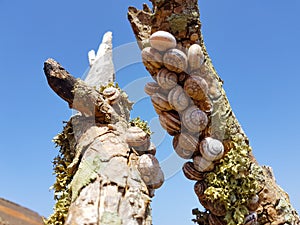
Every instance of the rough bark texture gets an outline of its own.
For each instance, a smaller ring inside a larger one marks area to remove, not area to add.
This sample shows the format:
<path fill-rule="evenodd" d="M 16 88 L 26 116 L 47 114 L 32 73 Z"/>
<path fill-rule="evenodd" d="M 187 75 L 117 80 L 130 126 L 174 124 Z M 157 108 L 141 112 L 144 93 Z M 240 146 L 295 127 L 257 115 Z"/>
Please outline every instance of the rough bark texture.
<path fill-rule="evenodd" d="M 201 24 L 199 18 L 198 0 L 151 0 L 154 9 L 150 9 L 147 5 L 143 5 L 143 10 L 139 10 L 133 7 L 129 7 L 128 18 L 141 50 L 149 45 L 149 39 L 150 35 L 159 30 L 167 31 L 174 35 L 177 41 L 177 48 L 185 52 L 193 44 L 198 44 L 202 47 L 205 57 L 204 67 L 205 71 L 217 85 L 217 89 L 220 93 L 219 97 L 211 99 L 213 107 L 213 110 L 209 117 L 209 125 L 205 130 L 204 135 L 218 139 L 222 141 L 227 155 L 231 155 L 236 156 L 240 153 L 236 150 L 247 150 L 247 157 L 250 161 L 250 165 L 259 166 L 252 154 L 248 139 L 232 111 L 224 90 L 222 87 L 223 82 L 216 72 L 206 51 L 201 32 Z M 256 167 L 261 169 L 255 178 L 258 185 L 257 187 L 259 198 L 259 207 L 255 210 L 258 216 L 257 224 L 300 224 L 299 218 L 296 212 L 290 204 L 288 195 L 277 185 L 271 169 L 263 166 L 264 167 Z M 223 216 L 214 219 L 210 219 L 214 216 L 206 216 L 212 213 L 212 208 L 198 195 L 200 201 L 208 210 L 208 214 L 198 215 L 198 224 L 226 224 Z M 155 80 L 159 69 L 161 69 L 146 63 L 146 68 Z M 239 222 L 230 221 L 227 217 L 227 223 L 234 224 Z M 216 169 L 209 174 L 212 178 Z M 217 178 L 215 182 L 219 182 L 221 178 Z M 224 162 L 222 166 L 227 166 Z M 189 77 L 189 74 L 184 75 Z M 233 217 L 235 215 L 228 215 Z"/>

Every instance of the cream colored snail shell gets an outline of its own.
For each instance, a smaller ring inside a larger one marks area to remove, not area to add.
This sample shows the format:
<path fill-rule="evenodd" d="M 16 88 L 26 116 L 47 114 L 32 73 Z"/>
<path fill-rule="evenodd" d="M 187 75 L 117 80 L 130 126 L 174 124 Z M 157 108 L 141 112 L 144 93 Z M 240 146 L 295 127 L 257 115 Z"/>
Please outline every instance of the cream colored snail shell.
<path fill-rule="evenodd" d="M 188 95 L 192 98 L 196 100 L 202 100 L 207 98 L 208 90 L 208 85 L 206 81 L 202 78 L 198 76 L 191 76 L 187 78 L 184 84 L 184 89 Z"/>
<path fill-rule="evenodd" d="M 154 156 L 150 154 L 145 154 L 141 156 L 140 157 L 138 161 L 138 170 L 140 173 L 143 180 L 147 186 L 151 186 L 151 188 L 157 188 L 161 186 L 164 180 L 163 178 L 163 174 L 160 167 L 159 163 L 155 156 Z"/>
<path fill-rule="evenodd" d="M 163 63 L 162 56 L 159 51 L 151 47 L 147 47 L 143 49 L 141 53 L 142 57 L 142 60 L 146 67 L 147 67 L 148 63 L 149 64 L 156 68 L 161 68 Z"/>
<path fill-rule="evenodd" d="M 212 171 L 214 168 L 214 163 L 211 161 L 209 161 L 204 158 L 200 156 L 195 156 L 193 159 L 194 168 L 198 171 L 201 172 L 205 172 Z"/>
<path fill-rule="evenodd" d="M 194 148 L 193 150 L 191 150 L 185 149 L 181 147 L 178 143 L 179 139 L 179 134 L 177 134 L 173 139 L 173 147 L 178 156 L 184 159 L 191 159 L 193 155 L 195 152 Z"/>
<path fill-rule="evenodd" d="M 188 133 L 181 132 L 178 137 L 178 144 L 181 148 L 195 152 L 198 148 L 198 144 L 199 136 L 197 135 L 195 136 Z"/>
<path fill-rule="evenodd" d="M 170 33 L 165 31 L 157 31 L 151 35 L 149 39 L 150 44 L 151 46 L 159 51 L 165 51 L 171 48 L 175 48 L 177 44 L 175 37 Z"/>
<path fill-rule="evenodd" d="M 221 141 L 218 140 L 210 137 L 207 137 L 201 141 L 199 147 L 200 152 L 203 158 L 204 157 L 206 160 L 210 161 L 214 161 L 218 160 L 222 158 L 224 154 L 224 147 Z"/>
<path fill-rule="evenodd" d="M 219 217 L 211 213 L 210 213 L 208 217 L 209 225 L 227 225 L 227 223 L 224 219 L 223 217 Z"/>
<path fill-rule="evenodd" d="M 190 102 L 190 98 L 185 92 L 181 86 L 178 85 L 171 89 L 168 95 L 168 101 L 170 105 L 174 110 L 178 111 L 182 111 L 186 109 L 189 106 Z"/>
<path fill-rule="evenodd" d="M 171 111 L 167 111 L 169 112 L 161 112 L 161 114 L 159 116 L 159 120 L 161 125 L 169 134 L 173 136 L 179 133 L 181 128 L 181 125 L 180 118 L 177 112 Z"/>
<path fill-rule="evenodd" d="M 144 89 L 145 93 L 150 96 L 156 93 L 159 93 L 161 88 L 160 87 L 156 82 L 149 82 L 145 84 Z"/>
<path fill-rule="evenodd" d="M 108 100 L 109 104 L 114 104 L 118 102 L 120 98 L 120 92 L 118 88 L 112 87 L 108 87 L 103 90 L 103 96 Z"/>
<path fill-rule="evenodd" d="M 172 110 L 172 108 L 169 103 L 167 98 L 168 97 L 160 93 L 156 93 L 151 96 L 151 100 L 154 107 L 158 114 L 160 114 L 161 111 L 167 111 Z"/>
<path fill-rule="evenodd" d="M 180 72 L 186 71 L 188 65 L 187 58 L 186 54 L 183 52 L 177 49 L 170 49 L 165 53 L 163 57 L 163 61 L 164 65 L 167 69 L 176 73 L 182 73 Z"/>
<path fill-rule="evenodd" d="M 257 219 L 258 219 L 257 214 L 256 212 L 252 212 L 246 216 L 244 220 L 244 225 L 256 225 Z"/>
<path fill-rule="evenodd" d="M 146 148 L 147 150 L 150 145 L 150 139 L 149 135 L 140 128 L 138 127 L 132 126 L 134 127 L 129 127 L 126 132 L 125 140 L 129 146 L 134 147 L 138 147 L 142 146 Z"/>
<path fill-rule="evenodd" d="M 187 179 L 194 180 L 203 180 L 205 178 L 205 174 L 207 173 L 203 173 L 198 171 L 194 168 L 194 164 L 191 162 L 188 162 L 184 163 L 184 164 L 182 168 L 184 174 Z"/>
<path fill-rule="evenodd" d="M 169 90 L 176 86 L 177 84 L 178 79 L 176 74 L 172 72 L 171 72 L 165 68 L 162 68 L 157 75 L 156 78 L 158 84 L 161 88 Z"/>
<path fill-rule="evenodd" d="M 201 46 L 197 44 L 194 44 L 189 47 L 187 57 L 188 55 L 188 60 L 190 71 L 199 70 L 204 61 L 204 55 Z"/>
<path fill-rule="evenodd" d="M 208 123 L 208 119 L 206 114 L 198 108 L 195 106 L 190 106 L 183 112 L 182 117 L 182 122 L 185 127 L 191 132 L 199 132 L 203 131 L 206 127 Z"/>

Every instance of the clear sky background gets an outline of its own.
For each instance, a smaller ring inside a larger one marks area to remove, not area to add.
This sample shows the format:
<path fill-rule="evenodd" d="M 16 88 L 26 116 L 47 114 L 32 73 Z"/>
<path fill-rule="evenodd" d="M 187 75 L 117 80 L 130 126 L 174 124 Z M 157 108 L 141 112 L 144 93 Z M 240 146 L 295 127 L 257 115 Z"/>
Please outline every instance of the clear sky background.
<path fill-rule="evenodd" d="M 45 216 L 50 214 L 54 205 L 53 192 L 48 190 L 56 178 L 52 174 L 52 160 L 58 152 L 51 140 L 62 128 L 64 122 L 73 114 L 65 102 L 55 95 L 53 91 L 49 88 L 43 73 L 43 62 L 49 57 L 53 57 L 76 77 L 82 77 L 88 67 L 87 52 L 91 49 L 96 49 L 105 31 L 112 31 L 114 36 L 113 43 L 115 48 L 135 41 L 127 17 L 127 6 L 134 5 L 141 8 L 143 1 L 138 0 L 132 1 L 117 0 L 103 1 L 98 0 L 78 1 L 46 1 L 30 0 L 26 1 L 0 0 L 0 73 L 2 84 L 0 90 L 1 101 L 0 122 L 1 126 L 0 133 L 0 196 L 32 209 Z M 299 97 L 300 71 L 299 67 L 300 61 L 300 0 L 253 0 L 249 1 L 231 0 L 224 1 L 214 0 L 201 0 L 200 5 L 202 28 L 209 53 L 220 76 L 225 82 L 224 86 L 235 113 L 250 139 L 254 153 L 259 163 L 272 166 L 278 182 L 283 189 L 288 192 L 295 208 L 300 212 L 300 168 Z M 184 178 L 180 171 L 166 181 L 163 187 L 157 191 L 153 201 L 153 224 L 192 224 L 191 209 L 200 206 L 193 192 L 193 183 Z M 128 66 L 117 72 L 117 80 L 122 88 L 139 78 L 147 77 L 148 74 L 141 63 Z M 149 121 L 156 116 L 148 98 L 138 102 L 132 113 L 133 118 L 138 115 Z M 165 136 L 163 143 L 159 145 L 157 157 L 162 162 L 172 154 L 170 137 Z M 142 93 L 144 86 L 140 85 L 135 92 Z"/>

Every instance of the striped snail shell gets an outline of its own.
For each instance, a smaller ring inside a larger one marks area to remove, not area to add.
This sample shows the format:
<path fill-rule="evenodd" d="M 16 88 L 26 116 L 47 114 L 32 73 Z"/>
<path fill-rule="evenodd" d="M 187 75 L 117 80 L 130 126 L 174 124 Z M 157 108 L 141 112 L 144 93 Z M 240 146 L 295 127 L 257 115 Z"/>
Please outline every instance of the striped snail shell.
<path fill-rule="evenodd" d="M 161 114 L 159 116 L 160 123 L 163 128 L 171 135 L 173 136 L 179 133 L 181 128 L 181 124 L 179 114 L 175 111 L 169 111 L 167 112 L 161 112 Z"/>
<path fill-rule="evenodd" d="M 198 136 L 194 136 L 188 133 L 185 133 L 181 132 L 178 136 L 178 144 L 181 148 L 195 152 L 198 148 L 198 141 L 199 137 Z"/>
<path fill-rule="evenodd" d="M 150 144 L 150 139 L 149 135 L 140 128 L 138 127 L 133 126 L 129 128 L 128 129 L 126 133 L 125 140 L 129 146 L 134 147 L 144 147 L 140 149 L 142 150 L 145 150 L 149 148 Z"/>
<path fill-rule="evenodd" d="M 147 186 L 150 186 L 155 189 L 160 187 L 162 184 L 164 180 L 163 178 L 163 174 L 160 167 L 159 163 L 155 156 L 154 156 L 150 154 L 145 154 L 141 156 L 140 157 L 138 161 L 138 170 L 140 173 L 143 180 Z"/>
<path fill-rule="evenodd" d="M 168 95 L 168 101 L 170 105 L 174 110 L 178 111 L 182 111 L 186 109 L 189 106 L 190 102 L 190 97 L 186 94 L 181 86 L 178 85 L 171 89 Z"/>
<path fill-rule="evenodd" d="M 161 89 L 159 85 L 155 82 L 149 82 L 144 86 L 144 90 L 146 94 L 150 96 L 161 91 L 159 90 Z"/>
<path fill-rule="evenodd" d="M 103 96 L 107 99 L 109 104 L 114 104 L 118 102 L 120 98 L 120 92 L 118 88 L 112 87 L 108 87 L 103 90 Z"/>
<path fill-rule="evenodd" d="M 188 60 L 190 71 L 199 70 L 204 61 L 204 55 L 201 46 L 197 44 L 194 44 L 189 47 L 187 57 L 188 55 Z"/>
<path fill-rule="evenodd" d="M 184 174 L 187 179 L 194 180 L 203 180 L 205 178 L 205 174 L 207 173 L 202 173 L 198 171 L 194 168 L 194 164 L 191 162 L 188 162 L 184 163 L 184 164 L 182 168 Z"/>
<path fill-rule="evenodd" d="M 256 193 L 256 195 L 254 195 L 248 200 L 247 207 L 250 211 L 254 211 L 258 208 L 260 203 L 259 202 L 259 197 Z"/>
<path fill-rule="evenodd" d="M 162 88 L 167 90 L 171 89 L 177 85 L 177 83 L 178 79 L 176 74 L 172 72 L 171 72 L 165 68 L 162 68 L 159 72 L 156 77 L 158 85 Z"/>
<path fill-rule="evenodd" d="M 147 47 L 143 49 L 141 53 L 143 64 L 147 67 L 148 64 L 156 68 L 161 68 L 163 63 L 162 56 L 159 51 L 151 47 Z"/>
<path fill-rule="evenodd" d="M 159 51 L 165 51 L 171 48 L 175 48 L 177 44 L 175 37 L 170 33 L 165 31 L 157 31 L 150 36 L 149 41 L 151 46 Z"/>
<path fill-rule="evenodd" d="M 184 159 L 191 159 L 195 151 L 196 150 L 188 150 L 183 148 L 178 144 L 179 140 L 179 134 L 177 134 L 173 139 L 173 147 L 178 156 Z"/>
<path fill-rule="evenodd" d="M 186 71 L 188 65 L 187 58 L 186 54 L 183 52 L 177 49 L 170 49 L 165 53 L 163 57 L 163 61 L 164 65 L 167 69 L 176 73 L 182 73 L 180 72 Z"/>
<path fill-rule="evenodd" d="M 210 137 L 207 137 L 201 141 L 199 147 L 200 152 L 202 155 L 202 157 L 209 161 L 214 161 L 218 160 L 222 158 L 224 154 L 224 147 L 221 141 L 218 140 Z"/>
<path fill-rule="evenodd" d="M 193 101 L 194 103 L 199 109 L 208 114 L 211 114 L 213 111 L 213 105 L 212 101 L 208 98 L 205 98 L 205 100 L 197 100 L 199 101 L 195 100 Z"/>
<path fill-rule="evenodd" d="M 195 193 L 199 199 L 199 200 L 201 199 L 205 199 L 205 197 L 204 193 L 207 188 L 207 184 L 202 180 L 198 181 L 197 181 L 194 186 L 194 189 Z"/>
<path fill-rule="evenodd" d="M 205 172 L 212 171 L 214 168 L 214 163 L 211 161 L 209 161 L 204 158 L 200 156 L 196 156 L 193 158 L 193 162 L 195 169 L 199 171 L 200 172 Z"/>
<path fill-rule="evenodd" d="M 252 212 L 246 216 L 244 220 L 244 225 L 256 225 L 256 224 L 258 217 L 256 212 Z"/>
<path fill-rule="evenodd" d="M 161 111 L 167 111 L 172 110 L 172 109 L 168 101 L 167 96 L 164 95 L 160 93 L 156 93 L 152 95 L 151 98 L 152 103 L 157 113 L 160 114 Z"/>
<path fill-rule="evenodd" d="M 227 225 L 227 221 L 226 223 L 225 220 L 222 218 L 224 217 L 219 217 L 215 215 L 210 213 L 208 217 L 209 225 Z"/>
<path fill-rule="evenodd" d="M 194 75 L 195 76 L 189 76 L 191 77 L 187 78 L 184 84 L 184 89 L 188 95 L 192 98 L 196 100 L 202 100 L 207 98 L 208 89 L 208 85 L 206 81 L 202 78 Z"/>
<path fill-rule="evenodd" d="M 189 107 L 183 112 L 182 118 L 182 122 L 185 127 L 191 132 L 199 132 L 203 131 L 206 127 L 208 123 L 208 119 L 206 114 L 194 105 Z"/>
<path fill-rule="evenodd" d="M 203 206 L 207 209 L 213 214 L 219 217 L 221 217 L 225 216 L 227 211 L 225 206 L 222 202 L 218 201 L 217 200 L 213 202 L 208 200 L 205 200 L 205 202 Z M 199 198 L 201 205 L 203 201 L 202 202 Z"/>

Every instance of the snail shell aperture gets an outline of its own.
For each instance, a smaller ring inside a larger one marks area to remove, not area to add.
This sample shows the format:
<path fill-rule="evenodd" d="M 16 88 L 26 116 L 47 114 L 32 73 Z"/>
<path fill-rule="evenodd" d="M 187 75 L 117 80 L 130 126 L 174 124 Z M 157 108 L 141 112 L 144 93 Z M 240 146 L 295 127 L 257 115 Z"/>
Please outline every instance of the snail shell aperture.
<path fill-rule="evenodd" d="M 103 97 L 104 95 L 107 100 L 108 100 L 109 104 L 114 104 L 118 102 L 120 98 L 120 90 L 119 92 L 118 88 L 112 87 L 108 87 L 103 90 Z"/>
<path fill-rule="evenodd" d="M 170 111 L 166 112 L 161 112 L 161 114 L 159 116 L 160 123 L 163 128 L 171 135 L 173 136 L 179 133 L 181 128 L 181 125 L 180 118 L 177 112 L 175 111 Z"/>
<path fill-rule="evenodd" d="M 186 94 L 181 86 L 177 85 L 177 86 L 170 90 L 169 94 L 168 95 L 168 101 L 172 108 L 177 111 L 182 111 L 186 109 L 189 105 L 190 101 L 190 97 Z"/>
<path fill-rule="evenodd" d="M 214 168 L 214 163 L 211 161 L 209 161 L 204 158 L 200 156 L 195 156 L 193 159 L 193 161 L 195 169 L 199 171 L 199 172 L 203 172 L 212 171 Z"/>
<path fill-rule="evenodd" d="M 198 171 L 194 168 L 194 164 L 191 162 L 187 162 L 183 165 L 182 169 L 185 176 L 187 178 L 191 180 L 203 180 L 205 177 L 205 173 L 202 173 Z"/>
<path fill-rule="evenodd" d="M 155 49 L 151 47 L 147 47 L 143 49 L 141 53 L 142 57 L 142 60 L 145 66 L 147 67 L 148 63 L 149 64 L 156 68 L 161 68 L 161 67 L 163 63 L 162 59 L 162 55 Z"/>
<path fill-rule="evenodd" d="M 126 133 L 125 139 L 128 145 L 132 147 L 137 147 L 144 146 L 146 151 L 150 145 L 150 139 L 149 135 L 140 128 L 134 126 L 129 128 L 128 129 Z"/>
<path fill-rule="evenodd" d="M 201 141 L 199 147 L 201 153 L 204 158 L 209 161 L 214 161 L 218 160 L 222 158 L 224 154 L 224 147 L 221 141 L 214 139 L 210 137 L 207 137 Z"/>
<path fill-rule="evenodd" d="M 184 84 L 184 89 L 188 95 L 192 98 L 196 100 L 202 100 L 207 98 L 208 90 L 208 85 L 204 79 L 198 76 L 193 75 L 188 78 L 187 79 Z"/>
<path fill-rule="evenodd" d="M 160 70 L 156 77 L 158 85 L 162 88 L 165 89 L 171 89 L 177 85 L 177 83 L 178 79 L 176 74 L 172 72 L 171 72 L 165 68 L 164 68 Z"/>
<path fill-rule="evenodd" d="M 177 43 L 175 38 L 171 33 L 164 31 L 157 31 L 151 35 L 149 39 L 150 43 L 151 46 L 159 51 L 165 51 L 171 48 L 175 48 Z"/>
<path fill-rule="evenodd" d="M 190 107 L 186 109 L 183 113 L 182 118 L 182 122 L 185 127 L 191 132 L 199 132 L 205 129 L 208 123 L 208 119 L 206 114 L 195 106 L 190 106 Z"/>
<path fill-rule="evenodd" d="M 188 50 L 188 60 L 190 71 L 199 70 L 204 61 L 204 55 L 201 46 L 197 44 L 194 44 L 190 46 Z"/>
<path fill-rule="evenodd" d="M 163 59 L 164 66 L 169 70 L 178 73 L 182 73 L 180 72 L 186 71 L 188 65 L 187 58 L 186 54 L 183 52 L 177 49 L 170 49 L 164 54 Z"/>

